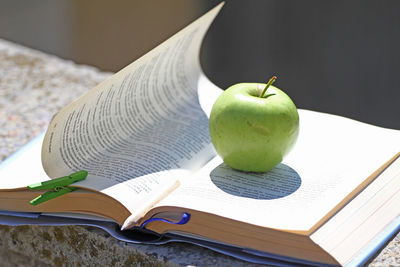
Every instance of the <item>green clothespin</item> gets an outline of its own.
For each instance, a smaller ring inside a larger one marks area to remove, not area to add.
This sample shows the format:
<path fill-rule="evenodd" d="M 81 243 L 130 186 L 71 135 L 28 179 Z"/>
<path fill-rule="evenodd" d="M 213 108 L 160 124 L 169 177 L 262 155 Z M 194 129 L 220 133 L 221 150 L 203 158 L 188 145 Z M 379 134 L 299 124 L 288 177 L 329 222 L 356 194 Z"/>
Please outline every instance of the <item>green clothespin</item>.
<path fill-rule="evenodd" d="M 37 205 L 44 202 L 55 198 L 78 189 L 77 187 L 73 187 L 68 185 L 84 180 L 87 176 L 89 172 L 82 170 L 77 172 L 73 173 L 68 176 L 66 176 L 34 184 L 28 186 L 28 190 L 43 190 L 48 189 L 51 191 L 48 191 L 30 201 L 30 205 Z"/>

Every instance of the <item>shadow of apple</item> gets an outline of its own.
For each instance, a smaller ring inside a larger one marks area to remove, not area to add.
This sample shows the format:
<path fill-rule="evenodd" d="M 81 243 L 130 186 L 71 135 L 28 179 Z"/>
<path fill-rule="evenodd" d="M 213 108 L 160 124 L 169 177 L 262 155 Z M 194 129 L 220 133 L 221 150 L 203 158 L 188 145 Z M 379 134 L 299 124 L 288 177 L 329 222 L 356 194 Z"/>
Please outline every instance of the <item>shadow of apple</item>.
<path fill-rule="evenodd" d="M 210 174 L 211 181 L 221 190 L 232 195 L 245 198 L 268 200 L 282 198 L 294 193 L 301 185 L 302 181 L 300 176 L 294 169 L 287 165 L 281 163 L 268 172 L 264 173 L 243 172 L 235 170 L 223 163 L 222 163 L 213 170 Z"/>

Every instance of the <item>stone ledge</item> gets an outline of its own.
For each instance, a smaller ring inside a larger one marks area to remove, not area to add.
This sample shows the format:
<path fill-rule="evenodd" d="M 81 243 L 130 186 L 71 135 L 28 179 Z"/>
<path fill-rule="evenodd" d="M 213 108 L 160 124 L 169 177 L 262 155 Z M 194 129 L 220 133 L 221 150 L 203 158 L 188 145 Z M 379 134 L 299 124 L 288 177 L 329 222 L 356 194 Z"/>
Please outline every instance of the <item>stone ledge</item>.
<path fill-rule="evenodd" d="M 0 257 L 10 266 L 40 266 L 44 265 L 55 266 L 157 266 L 183 266 L 187 265 L 204 266 L 255 266 L 203 248 L 188 244 L 173 243 L 159 246 L 134 244 L 119 241 L 113 238 L 103 230 L 91 227 L 83 226 L 19 226 L 13 227 L 0 225 Z"/>
<path fill-rule="evenodd" d="M 156 254 L 146 254 L 138 250 L 122 244 L 112 238 L 108 238 L 106 233 L 100 234 L 96 231 L 92 232 L 89 227 L 71 226 L 54 227 L 52 226 L 20 226 L 16 227 L 0 226 L 1 239 L 0 244 L 0 251 L 3 251 L 3 255 L 7 255 L 10 264 L 35 266 L 46 264 L 53 266 L 89 266 L 87 265 L 99 266 L 103 265 L 110 266 L 129 266 L 133 265 L 146 266 L 174 266 L 163 258 L 158 258 Z"/>
<path fill-rule="evenodd" d="M 122 266 L 130 265 L 157 266 L 257 266 L 189 244 L 177 243 L 157 246 L 153 245 L 146 245 L 130 244 L 116 240 L 102 230 L 90 227 L 68 226 L 20 226 L 16 227 L 0 226 L 0 252 L 1 266 L 78 266 L 99 265 Z M 111 75 L 88 66 L 77 65 L 71 62 L 14 44 L 0 39 L 0 161 L 4 159 L 38 134 L 45 130 L 53 114 L 78 97 Z M 398 234 L 386 247 L 369 265 L 374 266 L 400 266 L 400 238 Z"/>

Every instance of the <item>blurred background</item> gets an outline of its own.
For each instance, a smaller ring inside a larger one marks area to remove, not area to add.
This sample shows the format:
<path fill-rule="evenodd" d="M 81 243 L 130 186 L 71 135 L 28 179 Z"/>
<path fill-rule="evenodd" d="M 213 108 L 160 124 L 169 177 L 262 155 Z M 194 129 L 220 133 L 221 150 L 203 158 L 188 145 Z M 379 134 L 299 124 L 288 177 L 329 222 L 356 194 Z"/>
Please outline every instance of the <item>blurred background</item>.
<path fill-rule="evenodd" d="M 277 75 L 278 79 L 275 85 L 288 93 L 298 107 L 337 114 L 381 126 L 400 129 L 400 0 L 338 0 L 334 1 L 298 0 L 225 0 L 226 4 L 212 26 L 204 41 L 201 54 L 201 63 L 206 74 L 218 87 L 225 88 L 237 82 L 265 82 L 273 75 Z M 201 0 L 117 0 L 113 1 L 99 0 L 43 0 L 39 1 L 23 0 L 0 0 L 0 38 L 49 53 L 78 63 L 92 65 L 102 70 L 115 72 L 139 57 L 220 2 Z"/>

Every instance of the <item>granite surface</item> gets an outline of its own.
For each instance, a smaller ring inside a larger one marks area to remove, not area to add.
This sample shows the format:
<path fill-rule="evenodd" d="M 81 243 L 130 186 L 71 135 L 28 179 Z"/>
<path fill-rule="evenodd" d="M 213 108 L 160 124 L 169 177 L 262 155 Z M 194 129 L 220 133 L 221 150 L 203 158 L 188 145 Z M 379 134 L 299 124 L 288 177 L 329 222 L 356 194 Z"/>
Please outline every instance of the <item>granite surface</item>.
<path fill-rule="evenodd" d="M 177 243 L 157 246 L 130 244 L 116 240 L 103 231 L 92 227 L 18 226 L 20 227 L 0 226 L 0 266 L 96 266 L 100 265 L 113 266 L 247 266 L 253 265 L 231 257 L 219 254 L 207 249 L 187 244 Z M 53 114 L 72 101 L 111 75 L 100 71 L 92 67 L 81 65 L 20 46 L 0 39 L 0 162 L 46 128 Z M 400 266 L 400 235 L 397 235 L 369 264 L 369 266 Z"/>

